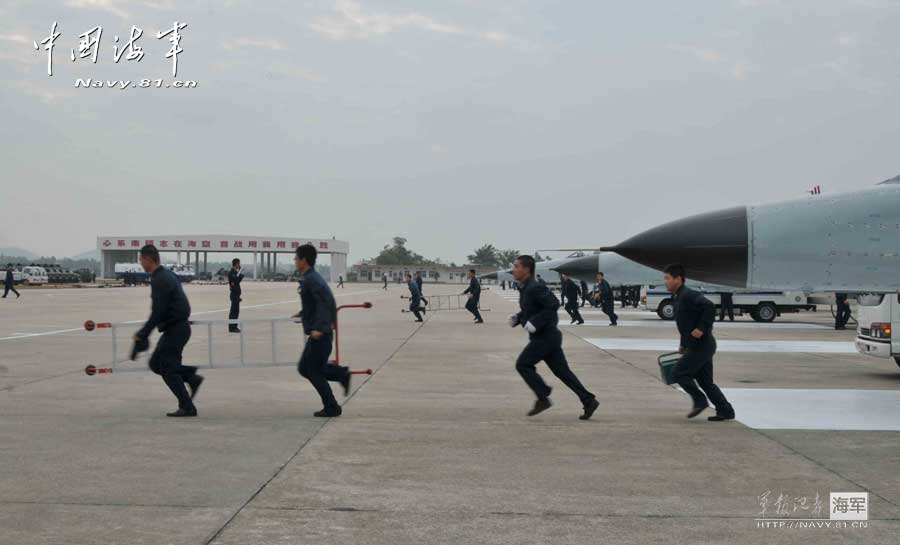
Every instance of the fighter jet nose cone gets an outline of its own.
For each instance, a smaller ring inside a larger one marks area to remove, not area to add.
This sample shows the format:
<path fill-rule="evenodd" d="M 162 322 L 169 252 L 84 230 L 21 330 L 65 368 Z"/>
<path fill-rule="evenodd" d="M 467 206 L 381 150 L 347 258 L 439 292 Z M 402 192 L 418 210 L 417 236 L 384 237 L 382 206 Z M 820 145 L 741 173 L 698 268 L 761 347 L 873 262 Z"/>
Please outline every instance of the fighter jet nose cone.
<path fill-rule="evenodd" d="M 491 272 L 493 273 L 488 273 L 481 276 L 481 279 L 493 280 L 497 280 L 498 276 L 498 272 Z"/>
<path fill-rule="evenodd" d="M 692 216 L 664 224 L 639 234 L 610 249 L 626 258 L 661 271 L 667 264 L 680 263 L 685 267 L 687 278 L 702 281 L 739 287 L 746 285 L 748 265 L 748 223 L 746 207 L 742 206 Z"/>
<path fill-rule="evenodd" d="M 572 276 L 588 276 L 596 274 L 598 266 L 598 255 L 589 255 L 568 260 L 553 267 L 550 269 L 561 274 L 566 274 Z"/>

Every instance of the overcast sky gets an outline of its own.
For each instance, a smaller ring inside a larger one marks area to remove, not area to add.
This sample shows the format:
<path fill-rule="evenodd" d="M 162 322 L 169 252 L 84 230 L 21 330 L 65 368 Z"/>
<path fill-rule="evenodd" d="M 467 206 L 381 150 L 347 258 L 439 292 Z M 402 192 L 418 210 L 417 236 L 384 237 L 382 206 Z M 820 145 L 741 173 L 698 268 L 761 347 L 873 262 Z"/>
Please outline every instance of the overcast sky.
<path fill-rule="evenodd" d="M 360 0 L 177 2 L 78 0 L 51 2 L 0 0 L 0 246 L 20 246 L 41 254 L 72 255 L 94 247 L 97 234 L 232 234 L 340 238 L 351 242 L 351 261 L 375 255 L 395 234 L 407 237 L 411 248 L 427 256 L 459 261 L 483 242 L 520 250 L 613 244 L 645 228 L 695 212 L 801 196 L 816 183 L 827 193 L 863 188 L 900 172 L 900 2 L 883 0 L 739 0 L 630 2 L 509 0 Z M 173 81 L 168 41 L 155 36 L 183 22 L 177 79 L 198 81 L 197 88 L 75 89 L 75 78 Z M 113 62 L 116 34 L 123 48 L 133 24 L 142 29 L 143 60 Z M 102 26 L 98 58 L 69 59 L 81 33 Z M 58 22 L 52 77 L 47 75 L 47 51 L 34 48 Z"/>

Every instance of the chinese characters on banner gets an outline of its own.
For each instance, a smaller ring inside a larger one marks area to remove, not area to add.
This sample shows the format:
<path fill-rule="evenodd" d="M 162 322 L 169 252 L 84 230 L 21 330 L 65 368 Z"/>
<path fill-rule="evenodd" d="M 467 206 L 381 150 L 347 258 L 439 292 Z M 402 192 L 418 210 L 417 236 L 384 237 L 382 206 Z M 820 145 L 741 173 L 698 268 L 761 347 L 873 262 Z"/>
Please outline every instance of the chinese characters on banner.
<path fill-rule="evenodd" d="M 151 244 L 165 250 L 200 249 L 211 250 L 215 249 L 224 250 L 244 250 L 251 251 L 259 249 L 266 250 L 292 250 L 297 248 L 302 244 L 312 244 L 320 250 L 330 250 L 329 241 L 319 241 L 315 243 L 311 241 L 257 240 L 237 239 L 222 240 L 198 239 L 161 239 L 157 241 L 150 239 L 104 239 L 101 243 L 102 248 L 117 249 L 132 249 L 139 248 L 144 245 Z"/>

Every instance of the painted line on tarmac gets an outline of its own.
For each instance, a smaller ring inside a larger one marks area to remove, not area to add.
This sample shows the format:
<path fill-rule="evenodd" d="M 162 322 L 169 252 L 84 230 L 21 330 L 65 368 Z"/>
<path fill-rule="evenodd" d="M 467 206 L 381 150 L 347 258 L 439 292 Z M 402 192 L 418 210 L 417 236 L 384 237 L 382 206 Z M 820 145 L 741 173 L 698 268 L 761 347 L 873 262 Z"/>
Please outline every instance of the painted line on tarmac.
<path fill-rule="evenodd" d="M 0 337 L 0 341 L 22 339 L 46 336 L 59 334 L 80 331 L 84 331 L 82 326 L 77 328 L 64 329 L 45 332 L 23 333 L 17 333 L 7 337 Z M 299 304 L 299 299 L 288 300 L 252 305 L 241 306 L 241 310 L 275 306 L 292 303 Z M 191 316 L 211 314 L 221 312 L 227 312 L 230 308 L 223 308 L 192 313 Z M 348 293 L 336 294 L 335 297 L 353 296 L 369 293 L 374 293 L 381 290 L 372 290 L 368 291 Z M 145 320 L 130 320 L 122 323 L 129 324 L 143 323 Z"/>
<path fill-rule="evenodd" d="M 775 341 L 717 340 L 717 352 L 771 353 L 777 352 L 798 353 L 851 354 L 856 354 L 855 342 L 833 341 Z M 587 338 L 586 341 L 601 349 L 610 350 L 671 352 L 677 350 L 679 342 L 677 339 L 642 339 L 620 338 Z"/>
<path fill-rule="evenodd" d="M 765 323 L 742 321 L 736 322 L 716 322 L 714 326 L 714 330 L 725 329 L 751 329 L 772 330 L 776 329 L 787 330 L 795 329 L 802 330 L 833 330 L 833 327 L 820 324 L 793 322 Z M 618 320 L 618 326 L 631 327 L 641 327 L 674 329 L 676 326 L 675 322 L 652 319 L 644 320 Z M 609 320 L 586 320 L 582 326 L 609 326 Z M 560 325 L 566 327 L 579 327 L 575 324 L 561 324 Z"/>

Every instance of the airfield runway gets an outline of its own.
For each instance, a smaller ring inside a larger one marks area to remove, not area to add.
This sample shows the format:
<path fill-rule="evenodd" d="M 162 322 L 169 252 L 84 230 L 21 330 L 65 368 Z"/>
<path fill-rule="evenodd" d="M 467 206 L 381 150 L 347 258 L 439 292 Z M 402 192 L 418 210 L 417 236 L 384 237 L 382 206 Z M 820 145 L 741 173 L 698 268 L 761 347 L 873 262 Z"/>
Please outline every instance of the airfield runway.
<path fill-rule="evenodd" d="M 82 321 L 141 321 L 149 312 L 149 288 L 30 290 L 0 305 L 0 544 L 393 544 L 656 543 L 663 544 L 848 543 L 897 544 L 900 525 L 900 370 L 892 360 L 865 359 L 847 351 L 855 333 L 830 329 L 828 312 L 786 315 L 770 328 L 744 319 L 715 329 L 722 348 L 716 360 L 716 378 L 736 407 L 739 421 L 720 423 L 686 419 L 688 396 L 659 382 L 656 355 L 677 345 L 674 327 L 645 312 L 622 311 L 620 328 L 609 328 L 602 313 L 585 312 L 586 326 L 564 326 L 564 347 L 574 369 L 602 403 L 592 421 L 579 421 L 580 403 L 544 368 L 539 369 L 553 387 L 554 408 L 536 417 L 524 417 L 534 399 L 514 369 L 514 360 L 526 341 L 524 330 L 507 328 L 505 316 L 516 309 L 515 296 L 494 286 L 483 297 L 486 324 L 477 327 L 465 311 L 428 313 L 424 325 L 401 313 L 406 287 L 352 284 L 336 292 L 339 304 L 372 301 L 374 309 L 341 312 L 341 358 L 355 368 L 374 368 L 373 377 L 357 376 L 341 418 L 324 420 L 311 417 L 320 406 L 314 391 L 292 366 L 238 368 L 239 341 L 214 327 L 214 363 L 229 367 L 202 371 L 208 378 L 197 399 L 198 419 L 166 419 L 176 403 L 159 378 L 146 371 L 87 377 L 85 364 L 108 364 L 112 357 L 109 331 L 83 332 Z M 867 528 L 790 528 L 777 522 L 788 519 L 828 519 L 832 492 L 869 492 Z M 296 362 L 301 342 L 298 326 L 260 322 L 246 326 L 246 361 L 271 361 L 270 328 L 277 329 L 276 360 Z M 243 318 L 284 317 L 299 308 L 295 285 L 245 282 Z M 228 305 L 226 286 L 188 286 L 196 318 L 225 319 Z M 198 325 L 186 356 L 189 361 L 205 362 L 208 330 Z M 461 291 L 462 287 L 426 285 L 426 296 Z M 127 328 L 118 349 L 123 358 L 127 349 Z"/>

